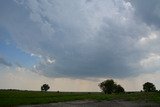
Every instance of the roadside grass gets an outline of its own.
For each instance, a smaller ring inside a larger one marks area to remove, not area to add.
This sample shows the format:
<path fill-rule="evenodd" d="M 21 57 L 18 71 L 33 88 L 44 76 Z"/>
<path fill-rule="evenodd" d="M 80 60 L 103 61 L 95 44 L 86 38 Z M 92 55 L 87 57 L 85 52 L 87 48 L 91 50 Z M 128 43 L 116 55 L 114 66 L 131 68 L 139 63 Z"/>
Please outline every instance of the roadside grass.
<path fill-rule="evenodd" d="M 0 107 L 2 106 L 4 107 L 21 105 L 38 104 L 50 103 L 61 102 L 69 101 L 82 100 L 94 100 L 99 101 L 108 100 L 117 100 L 134 101 L 139 102 L 143 101 L 148 102 L 153 102 L 160 103 L 160 93 L 156 92 L 147 93 L 141 92 L 128 93 L 114 94 L 108 95 L 107 93 L 106 95 L 102 93 L 98 92 L 97 93 L 89 92 L 90 93 L 84 92 L 48 92 L 32 91 L 28 91 L 10 90 L 0 90 Z"/>

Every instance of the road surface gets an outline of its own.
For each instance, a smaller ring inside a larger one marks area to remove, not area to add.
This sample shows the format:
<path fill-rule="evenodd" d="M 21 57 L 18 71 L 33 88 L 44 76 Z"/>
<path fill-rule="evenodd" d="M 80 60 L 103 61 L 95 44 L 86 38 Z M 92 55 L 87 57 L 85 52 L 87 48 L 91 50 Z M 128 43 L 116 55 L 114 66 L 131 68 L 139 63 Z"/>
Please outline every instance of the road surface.
<path fill-rule="evenodd" d="M 150 103 L 141 102 L 137 103 L 128 101 L 121 101 L 116 100 L 112 101 L 100 101 L 102 102 L 94 101 L 78 101 L 64 102 L 54 103 L 46 104 L 32 105 L 18 106 L 21 107 L 160 107 L 160 104 Z"/>

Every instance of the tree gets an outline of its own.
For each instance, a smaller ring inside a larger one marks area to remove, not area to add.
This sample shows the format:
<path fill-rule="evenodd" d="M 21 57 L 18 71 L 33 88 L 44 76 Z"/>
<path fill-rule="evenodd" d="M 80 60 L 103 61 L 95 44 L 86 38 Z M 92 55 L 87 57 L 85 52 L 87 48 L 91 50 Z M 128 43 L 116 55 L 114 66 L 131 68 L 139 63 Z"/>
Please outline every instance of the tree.
<path fill-rule="evenodd" d="M 48 84 L 43 84 L 41 87 L 41 91 L 46 91 L 50 88 Z"/>
<path fill-rule="evenodd" d="M 120 85 L 115 85 L 114 90 L 115 93 L 124 93 L 125 92 L 124 88 Z"/>
<path fill-rule="evenodd" d="M 146 92 L 155 92 L 156 90 L 156 88 L 154 84 L 149 82 L 145 82 L 147 83 L 143 84 L 143 90 Z"/>
<path fill-rule="evenodd" d="M 111 78 L 110 80 L 106 80 L 99 84 L 99 86 L 104 93 L 107 94 L 105 93 L 111 94 L 113 92 L 115 84 L 113 80 Z"/>
<path fill-rule="evenodd" d="M 118 93 L 125 92 L 124 88 L 120 85 L 117 85 L 111 78 L 110 80 L 106 80 L 99 84 L 100 89 L 106 94 L 106 93 L 109 94 L 114 93 Z"/>

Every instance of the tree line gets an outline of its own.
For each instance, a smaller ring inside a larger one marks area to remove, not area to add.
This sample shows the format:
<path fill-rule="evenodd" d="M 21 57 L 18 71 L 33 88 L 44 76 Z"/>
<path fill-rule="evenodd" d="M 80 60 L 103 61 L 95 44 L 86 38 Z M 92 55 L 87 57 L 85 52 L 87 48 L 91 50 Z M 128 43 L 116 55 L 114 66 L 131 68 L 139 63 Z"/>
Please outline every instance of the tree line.
<path fill-rule="evenodd" d="M 107 94 L 116 93 L 124 93 L 125 92 L 124 88 L 120 85 L 118 83 L 118 85 L 113 81 L 115 80 L 109 79 L 111 80 L 106 80 L 100 83 L 99 86 L 102 91 L 106 94 L 107 92 Z M 147 82 L 143 84 L 143 91 L 146 92 L 156 92 L 157 91 L 155 85 L 153 83 Z"/>
<path fill-rule="evenodd" d="M 124 93 L 125 91 L 125 90 L 120 84 L 116 84 L 113 79 L 108 79 L 110 80 L 106 80 L 102 82 L 98 85 L 102 91 L 103 92 L 106 94 L 119 93 Z M 143 84 L 143 91 L 146 92 L 156 92 L 157 91 L 155 85 L 153 83 L 147 82 Z M 46 91 L 50 89 L 50 86 L 47 84 L 43 84 L 41 87 L 41 91 Z"/>

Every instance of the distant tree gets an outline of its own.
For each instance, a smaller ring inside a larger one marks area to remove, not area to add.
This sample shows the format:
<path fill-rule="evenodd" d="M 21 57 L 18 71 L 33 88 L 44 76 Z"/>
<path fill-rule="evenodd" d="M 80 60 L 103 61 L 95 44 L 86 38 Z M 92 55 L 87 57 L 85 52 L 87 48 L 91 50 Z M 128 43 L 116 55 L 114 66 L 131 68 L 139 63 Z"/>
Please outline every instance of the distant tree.
<path fill-rule="evenodd" d="M 104 93 L 107 94 L 105 93 L 111 94 L 113 92 L 115 84 L 113 80 L 111 78 L 110 80 L 106 80 L 99 84 L 99 86 Z"/>
<path fill-rule="evenodd" d="M 46 91 L 50 88 L 48 84 L 43 84 L 41 87 L 41 91 Z"/>
<path fill-rule="evenodd" d="M 120 85 L 116 85 L 115 83 L 114 92 L 117 93 L 124 93 L 125 92 L 124 88 Z"/>
<path fill-rule="evenodd" d="M 145 82 L 147 83 L 143 84 L 143 90 L 146 92 L 155 92 L 156 90 L 156 88 L 154 84 L 149 82 Z"/>
<path fill-rule="evenodd" d="M 115 80 L 109 79 L 111 80 L 106 80 L 100 83 L 99 86 L 102 91 L 106 94 L 107 92 L 107 94 L 116 93 L 120 93 L 125 92 L 124 88 L 120 85 L 118 85 L 113 81 Z"/>

